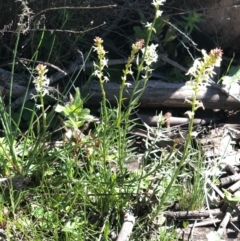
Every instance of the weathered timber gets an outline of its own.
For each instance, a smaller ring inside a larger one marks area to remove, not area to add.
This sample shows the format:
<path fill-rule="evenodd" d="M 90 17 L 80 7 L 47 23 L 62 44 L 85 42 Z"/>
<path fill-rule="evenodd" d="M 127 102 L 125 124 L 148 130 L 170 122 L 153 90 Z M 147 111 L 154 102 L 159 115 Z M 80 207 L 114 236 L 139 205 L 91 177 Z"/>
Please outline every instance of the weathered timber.
<path fill-rule="evenodd" d="M 186 98 L 191 99 L 193 92 L 191 86 L 187 85 L 184 83 L 168 83 L 157 80 L 149 80 L 147 86 L 140 100 L 140 106 L 144 108 L 154 107 L 189 107 L 190 105 L 185 100 Z M 237 110 L 240 109 L 240 102 L 229 96 L 221 91 L 220 89 L 213 86 L 200 86 L 199 91 L 197 97 L 198 100 L 203 102 L 205 108 L 214 109 Z M 98 106 L 102 99 L 102 95 L 100 87 L 98 81 L 94 81 L 85 86 L 86 93 L 88 93 L 88 98 L 87 105 L 92 106 Z M 106 96 L 111 105 L 116 105 L 116 98 L 118 96 L 120 85 L 119 83 L 115 83 L 110 81 L 104 85 Z M 124 94 L 124 98 L 128 101 L 133 89 L 133 85 L 125 88 Z M 240 89 L 237 85 L 237 87 L 231 89 L 231 94 L 239 98 L 240 96 Z"/>

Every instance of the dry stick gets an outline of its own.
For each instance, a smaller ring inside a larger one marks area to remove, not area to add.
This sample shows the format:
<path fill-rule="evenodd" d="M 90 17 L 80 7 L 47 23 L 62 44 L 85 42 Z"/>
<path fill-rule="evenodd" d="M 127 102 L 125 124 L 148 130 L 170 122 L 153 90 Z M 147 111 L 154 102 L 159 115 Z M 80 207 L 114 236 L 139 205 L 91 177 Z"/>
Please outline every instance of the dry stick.
<path fill-rule="evenodd" d="M 174 61 L 170 59 L 166 56 L 164 56 L 160 59 L 162 60 L 177 68 L 178 68 L 184 72 L 187 72 L 189 70 L 187 69 L 181 65 Z"/>
<path fill-rule="evenodd" d="M 235 183 L 227 189 L 229 192 L 233 193 L 239 189 L 240 187 L 240 181 L 238 181 Z"/>
<path fill-rule="evenodd" d="M 225 197 L 223 192 L 222 192 L 208 177 L 207 182 L 213 189 L 217 194 L 218 192 L 218 194 L 223 200 L 224 198 Z"/>
<path fill-rule="evenodd" d="M 127 212 L 124 217 L 124 222 L 120 232 L 116 241 L 128 241 L 130 238 L 131 233 L 135 222 L 135 218 L 132 213 L 128 212 Z"/>
<path fill-rule="evenodd" d="M 197 220 L 195 220 L 193 226 L 191 228 L 188 240 L 191 241 L 193 236 L 194 230 L 196 226 L 197 222 Z"/>
<path fill-rule="evenodd" d="M 195 227 L 203 227 L 209 225 L 211 225 L 213 223 L 219 223 L 223 220 L 219 218 L 212 218 L 214 219 L 210 219 L 204 220 L 202 221 L 197 223 L 196 225 L 195 223 Z M 234 222 L 238 221 L 239 217 L 238 216 L 234 216 L 236 217 L 231 218 L 231 225 L 232 223 L 233 222 Z M 186 227 L 192 227 L 193 225 L 194 224 L 190 224 Z"/>
<path fill-rule="evenodd" d="M 195 211 L 179 211 L 175 212 L 171 211 L 165 211 L 163 214 L 164 216 L 169 217 L 176 219 L 183 219 L 198 218 L 207 217 L 223 215 L 224 214 L 222 210 L 218 208 L 218 209 L 207 210 Z"/>
<path fill-rule="evenodd" d="M 223 219 L 222 222 L 221 222 L 219 227 L 217 231 L 220 235 L 221 236 L 226 232 L 226 228 L 228 223 L 229 223 L 231 216 L 232 211 L 233 211 L 232 207 L 229 206 L 227 209 L 227 210 Z"/>
<path fill-rule="evenodd" d="M 227 209 L 225 216 L 220 225 L 218 231 L 221 236 L 225 230 L 228 223 L 231 217 L 231 213 L 233 209 L 235 210 L 237 215 L 239 216 L 240 215 L 240 211 L 236 205 L 232 206 L 228 206 Z M 207 180 L 207 181 L 210 185 L 220 196 L 221 197 L 224 199 L 224 195 L 222 191 L 218 188 L 217 188 L 215 184 L 212 183 L 210 179 Z"/>
<path fill-rule="evenodd" d="M 144 122 L 149 125 L 152 125 L 157 126 L 157 124 L 162 120 L 159 120 L 159 116 L 154 116 L 143 114 L 137 113 L 137 116 Z M 168 121 L 170 121 L 171 126 L 173 125 L 177 125 L 188 124 L 189 122 L 189 118 L 181 117 L 174 117 L 170 116 L 172 117 L 168 117 Z M 205 124 L 209 123 L 214 120 L 211 118 L 206 118 L 200 119 L 196 118 L 195 120 L 194 118 L 194 124 L 198 125 L 199 124 L 205 125 Z M 219 119 L 214 118 L 215 121 Z"/>
<path fill-rule="evenodd" d="M 239 219 L 239 218 L 238 216 L 236 220 L 233 218 L 231 218 L 230 222 L 229 222 L 238 233 L 240 233 L 240 231 L 238 227 L 232 222 L 240 220 Z"/>
<path fill-rule="evenodd" d="M 220 178 L 221 185 L 223 186 L 237 181 L 240 180 L 240 174 L 235 174 L 224 178 Z"/>
<path fill-rule="evenodd" d="M 59 67 L 56 66 L 47 62 L 34 60 L 29 59 L 25 58 L 19 58 L 18 57 L 19 61 L 24 62 L 31 63 L 29 62 L 36 64 L 40 64 L 48 66 L 58 71 L 64 73 L 62 74 L 67 75 L 67 73 L 59 68 Z"/>
<path fill-rule="evenodd" d="M 64 10 L 68 9 L 66 10 L 82 10 L 97 9 L 108 8 L 117 7 L 117 5 L 115 4 L 113 5 L 99 6 L 95 6 L 79 7 L 75 7 L 77 6 L 71 7 L 67 6 L 61 7 L 54 7 L 45 9 L 39 12 L 32 16 L 31 15 L 31 20 L 35 18 L 35 17 L 43 14 L 44 13 L 45 13 L 49 11 Z"/>

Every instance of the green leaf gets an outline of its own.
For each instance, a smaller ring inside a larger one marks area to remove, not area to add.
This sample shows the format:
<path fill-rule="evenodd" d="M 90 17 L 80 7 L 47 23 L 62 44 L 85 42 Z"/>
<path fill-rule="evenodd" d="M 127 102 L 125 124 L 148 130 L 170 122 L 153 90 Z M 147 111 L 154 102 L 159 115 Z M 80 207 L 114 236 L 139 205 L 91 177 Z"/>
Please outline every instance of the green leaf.
<path fill-rule="evenodd" d="M 75 232 L 78 227 L 75 222 L 72 222 L 68 221 L 63 227 L 62 231 L 64 232 L 71 233 L 75 233 Z"/>
<path fill-rule="evenodd" d="M 146 28 L 144 29 L 139 26 L 134 26 L 133 29 L 135 33 L 136 39 L 147 39 L 148 33 L 147 29 Z"/>
<path fill-rule="evenodd" d="M 233 195 L 225 189 L 223 189 L 223 191 L 225 195 L 225 199 L 230 202 L 236 203 L 240 201 L 240 192 L 237 192 Z"/>
<path fill-rule="evenodd" d="M 165 43 L 172 41 L 177 37 L 175 33 L 172 28 L 169 28 L 167 31 L 167 32 L 163 41 Z"/>
<path fill-rule="evenodd" d="M 189 222 L 187 221 L 183 221 L 183 227 L 186 228 L 189 224 Z"/>
<path fill-rule="evenodd" d="M 108 238 L 109 233 L 110 231 L 110 227 L 109 220 L 106 220 L 104 230 L 104 239 L 107 240 Z"/>
<path fill-rule="evenodd" d="M 238 82 L 240 78 L 240 66 L 231 66 L 230 70 L 229 71 L 229 76 L 224 76 L 222 79 L 222 84 L 229 85 L 233 84 L 238 83 Z"/>
<path fill-rule="evenodd" d="M 163 17 L 162 15 L 160 19 L 159 17 L 156 21 L 154 28 L 156 29 L 156 33 L 159 34 L 163 29 L 163 28 L 169 20 L 169 16 L 165 15 Z"/>

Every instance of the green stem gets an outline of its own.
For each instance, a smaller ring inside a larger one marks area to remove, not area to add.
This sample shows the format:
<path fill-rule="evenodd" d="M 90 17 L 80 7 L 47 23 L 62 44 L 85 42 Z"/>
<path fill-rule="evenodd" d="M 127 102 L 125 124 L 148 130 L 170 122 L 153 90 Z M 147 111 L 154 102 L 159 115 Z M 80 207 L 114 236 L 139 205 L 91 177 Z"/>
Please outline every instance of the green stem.
<path fill-rule="evenodd" d="M 103 149 L 103 158 L 104 168 L 106 168 L 107 150 L 107 126 L 106 126 L 108 122 L 107 102 L 106 97 L 106 93 L 104 87 L 104 81 L 102 77 L 101 77 L 99 81 L 100 81 L 100 86 L 103 100 L 102 102 L 102 106 L 104 114 L 103 119 L 104 120 L 103 127 L 103 139 L 102 143 Z M 100 68 L 102 72 L 103 70 L 103 68 L 101 64 L 101 60 L 100 59 L 100 63 L 99 70 Z"/>
<path fill-rule="evenodd" d="M 197 90 L 194 90 L 193 96 L 192 99 L 192 107 L 191 109 L 193 114 L 190 118 L 189 126 L 188 131 L 187 139 L 185 143 L 183 153 L 177 168 L 172 177 L 170 182 L 167 187 L 164 193 L 161 198 L 161 200 L 159 204 L 157 209 L 151 219 L 152 220 L 156 217 L 161 210 L 164 203 L 169 194 L 171 188 L 173 184 L 177 178 L 183 165 L 185 160 L 188 155 L 189 146 L 190 146 L 192 138 L 192 133 L 194 120 L 194 116 L 196 109 L 196 105 L 197 97 L 196 99 L 197 94 Z"/>

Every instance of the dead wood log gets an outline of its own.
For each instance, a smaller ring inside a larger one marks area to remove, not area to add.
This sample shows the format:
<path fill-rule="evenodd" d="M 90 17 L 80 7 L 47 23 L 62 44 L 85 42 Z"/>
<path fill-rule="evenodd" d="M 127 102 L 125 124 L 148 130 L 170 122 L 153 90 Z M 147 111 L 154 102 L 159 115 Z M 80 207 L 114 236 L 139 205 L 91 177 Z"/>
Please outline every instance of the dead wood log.
<path fill-rule="evenodd" d="M 158 80 L 150 80 L 147 85 L 140 100 L 140 107 L 145 108 L 172 107 L 185 107 L 189 108 L 189 104 L 185 100 L 186 98 L 191 99 L 193 91 L 191 87 L 182 83 L 170 83 L 162 82 Z M 224 93 L 218 88 L 211 86 L 199 86 L 199 92 L 197 96 L 198 100 L 203 102 L 205 108 L 214 109 L 226 109 L 232 110 L 240 108 L 240 104 L 238 101 Z M 99 84 L 97 81 L 93 81 L 84 87 L 85 93 L 87 93 L 88 98 L 87 105 L 90 106 L 98 106 L 102 99 L 102 96 Z M 119 83 L 109 82 L 104 85 L 107 99 L 111 105 L 116 105 L 116 98 L 118 96 L 120 85 Z M 125 89 L 124 94 L 124 98 L 126 98 L 126 103 L 129 99 L 129 96 L 132 92 L 134 86 L 130 86 Z M 240 96 L 240 88 L 234 88 L 231 92 L 231 94 L 239 98 Z"/>

